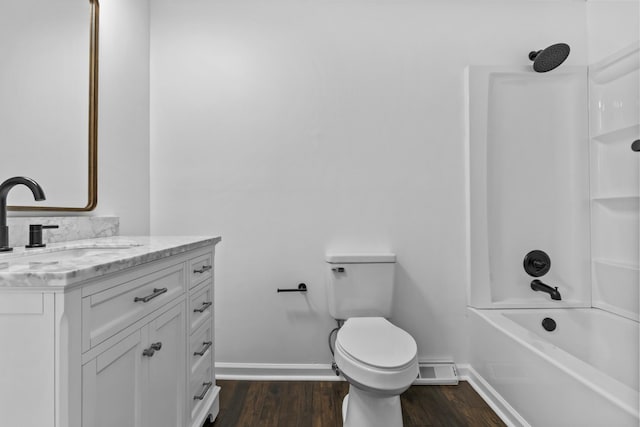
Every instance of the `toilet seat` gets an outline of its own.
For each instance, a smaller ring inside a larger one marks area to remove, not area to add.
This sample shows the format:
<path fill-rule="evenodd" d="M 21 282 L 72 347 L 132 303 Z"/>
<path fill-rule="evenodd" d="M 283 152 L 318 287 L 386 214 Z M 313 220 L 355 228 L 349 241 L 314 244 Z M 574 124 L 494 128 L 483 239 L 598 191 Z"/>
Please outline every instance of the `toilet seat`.
<path fill-rule="evenodd" d="M 361 388 L 366 390 L 390 393 L 400 393 L 408 388 L 418 374 L 417 351 L 416 342 L 410 334 L 381 317 L 370 317 L 366 318 L 349 318 L 339 331 L 336 338 L 335 353 L 335 360 L 340 370 L 348 380 Z"/>
<path fill-rule="evenodd" d="M 361 363 L 380 369 L 396 369 L 401 368 L 412 362 L 417 352 L 417 344 L 410 334 L 381 317 L 349 318 L 337 334 L 336 345 L 340 345 L 345 353 Z"/>

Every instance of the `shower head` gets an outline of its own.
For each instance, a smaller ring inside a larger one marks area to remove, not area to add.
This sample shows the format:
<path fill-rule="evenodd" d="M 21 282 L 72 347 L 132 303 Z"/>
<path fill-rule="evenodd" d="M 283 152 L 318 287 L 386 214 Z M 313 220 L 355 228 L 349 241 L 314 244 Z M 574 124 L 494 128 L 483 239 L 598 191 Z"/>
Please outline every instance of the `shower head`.
<path fill-rule="evenodd" d="M 533 69 L 537 72 L 547 72 L 553 70 L 564 62 L 570 53 L 570 48 L 568 44 L 563 43 L 559 43 L 550 46 L 543 50 L 529 52 L 529 59 L 533 61 Z"/>

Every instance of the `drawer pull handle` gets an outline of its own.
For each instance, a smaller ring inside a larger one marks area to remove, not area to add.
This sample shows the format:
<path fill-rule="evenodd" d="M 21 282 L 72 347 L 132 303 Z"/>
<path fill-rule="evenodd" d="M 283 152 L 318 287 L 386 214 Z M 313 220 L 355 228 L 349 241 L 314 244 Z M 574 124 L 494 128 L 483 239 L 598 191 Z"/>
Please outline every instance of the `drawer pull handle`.
<path fill-rule="evenodd" d="M 193 310 L 193 312 L 197 312 L 202 313 L 212 305 L 212 302 L 210 301 L 206 302 L 203 302 L 201 306 L 200 307 Z"/>
<path fill-rule="evenodd" d="M 211 387 L 213 386 L 213 382 L 207 382 L 203 383 L 204 388 L 200 395 L 198 395 L 194 396 L 194 400 L 203 400 L 206 395 Z"/>
<path fill-rule="evenodd" d="M 212 265 L 204 265 L 199 269 L 194 269 L 193 272 L 196 273 L 204 273 L 212 269 Z"/>
<path fill-rule="evenodd" d="M 212 341 L 205 341 L 207 342 L 203 342 L 203 347 L 200 351 L 194 352 L 194 356 L 203 356 L 206 352 L 212 345 L 213 344 Z"/>
<path fill-rule="evenodd" d="M 162 294 L 166 293 L 168 289 L 166 288 L 153 288 L 153 293 L 147 296 L 143 297 L 136 297 L 134 298 L 134 302 L 141 302 L 139 301 L 146 303 Z"/>
<path fill-rule="evenodd" d="M 156 343 L 152 343 L 148 349 L 143 350 L 143 356 L 152 357 L 156 351 L 157 351 L 161 350 L 162 346 L 162 342 L 158 342 Z"/>

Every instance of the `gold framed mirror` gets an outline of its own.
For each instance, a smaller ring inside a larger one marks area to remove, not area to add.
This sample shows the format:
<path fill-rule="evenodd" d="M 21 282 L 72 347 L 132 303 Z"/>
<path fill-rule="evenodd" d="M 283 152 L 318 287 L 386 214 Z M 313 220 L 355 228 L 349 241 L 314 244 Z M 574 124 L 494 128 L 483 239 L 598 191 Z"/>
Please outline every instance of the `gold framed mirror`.
<path fill-rule="evenodd" d="M 98 88 L 99 4 L 99 0 L 88 0 L 90 13 L 89 38 L 89 62 L 88 85 L 89 89 L 88 122 L 86 128 L 84 123 L 76 128 L 73 123 L 77 123 L 77 119 L 82 117 L 82 110 L 67 111 L 63 102 L 58 103 L 52 96 L 48 96 L 41 91 L 30 100 L 32 104 L 26 106 L 24 115 L 30 114 L 34 101 L 40 106 L 40 102 L 52 104 L 52 108 L 47 114 L 53 113 L 54 119 L 46 119 L 53 122 L 55 126 L 73 128 L 73 136 L 80 135 L 76 143 L 81 145 L 80 149 L 74 149 L 73 155 L 60 154 L 57 160 L 48 160 L 46 151 L 39 149 L 49 145 L 48 150 L 57 150 L 56 139 L 43 131 L 35 146 L 27 149 L 26 153 L 14 154 L 13 147 L 9 151 L 6 162 L 11 163 L 20 161 L 30 163 L 34 157 L 44 157 L 38 161 L 47 165 L 35 170 L 50 169 L 53 176 L 69 175 L 66 182 L 77 182 L 79 191 L 73 186 L 74 193 L 72 197 L 58 197 L 55 190 L 65 186 L 53 184 L 48 180 L 38 181 L 43 187 L 48 200 L 51 187 L 55 196 L 50 201 L 51 205 L 30 205 L 29 198 L 19 198 L 18 205 L 9 205 L 7 210 L 16 211 L 51 211 L 84 212 L 91 211 L 97 206 L 98 188 L 98 178 L 97 174 L 98 164 Z M 78 35 L 67 31 L 68 25 L 62 30 L 51 22 L 60 19 L 59 15 L 78 4 L 77 0 L 66 9 L 58 10 L 51 16 L 33 19 L 34 15 L 42 9 L 32 5 L 30 10 L 17 4 L 33 3 L 20 0 L 6 6 L 9 12 L 13 12 L 20 17 L 28 16 L 35 21 L 30 28 L 24 29 L 24 32 L 31 31 L 25 36 L 14 36 L 11 43 L 24 45 L 20 54 L 28 59 L 25 63 L 36 66 L 27 67 L 30 74 L 33 68 L 42 68 L 43 72 L 35 78 L 31 77 L 34 89 L 23 83 L 27 90 L 21 93 L 38 92 L 38 85 L 59 85 L 57 94 L 71 95 L 72 90 L 76 98 L 75 105 L 86 105 L 86 93 L 82 89 L 85 85 L 76 77 L 72 76 L 62 83 L 55 81 L 47 84 L 50 74 L 67 75 L 69 70 L 63 68 L 77 61 L 84 63 L 83 70 L 73 70 L 82 74 L 85 83 L 86 81 L 86 21 L 73 24 L 84 28 L 82 41 Z M 60 64 L 53 64 L 48 60 L 53 57 L 51 51 L 55 51 L 54 41 L 59 41 L 63 45 L 69 45 L 70 40 L 78 46 L 85 46 L 83 56 L 79 58 L 70 58 L 69 50 L 65 50 L 63 54 L 56 54 L 56 58 Z M 32 43 L 39 46 L 44 58 L 34 58 L 33 49 L 29 49 L 29 38 L 33 38 L 33 28 L 39 31 L 49 31 L 53 28 L 55 36 L 44 35 L 45 40 L 37 40 Z M 36 117 L 31 117 L 23 121 L 31 120 L 25 128 L 28 133 L 32 127 L 37 128 L 43 121 Z M 15 175 L 29 176 L 37 180 L 30 172 L 21 172 L 30 168 L 13 167 L 16 171 Z M 5 84 L 4 88 L 17 85 L 14 81 L 20 73 L 14 70 L 9 83 Z M 73 9 L 74 21 L 77 14 L 86 16 L 86 7 L 78 10 Z M 79 164 L 78 171 L 72 176 L 66 172 L 74 165 Z M 82 134 L 87 130 L 88 146 L 85 150 Z M 9 145 L 24 145 L 24 142 L 7 141 Z M 13 28 L 20 28 L 25 25 L 18 23 L 13 24 Z M 83 182 L 85 172 L 87 176 L 87 183 Z M 62 36 L 72 38 L 63 41 Z M 63 140 L 67 136 L 60 136 L 58 140 Z M 50 161 L 54 164 L 46 164 Z M 29 104 L 29 100 L 24 103 Z M 19 94 L 18 90 L 14 91 Z M 10 177 L 6 176 L 1 179 Z"/>

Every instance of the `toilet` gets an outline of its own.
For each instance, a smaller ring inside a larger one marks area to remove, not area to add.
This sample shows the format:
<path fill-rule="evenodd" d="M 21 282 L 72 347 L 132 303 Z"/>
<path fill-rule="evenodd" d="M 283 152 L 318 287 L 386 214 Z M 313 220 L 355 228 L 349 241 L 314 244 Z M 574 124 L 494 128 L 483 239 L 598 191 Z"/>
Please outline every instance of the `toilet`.
<path fill-rule="evenodd" d="M 336 336 L 334 355 L 337 368 L 349 383 L 349 391 L 342 404 L 343 427 L 399 427 L 403 425 L 400 398 L 400 394 L 406 390 L 418 376 L 417 345 L 412 336 L 386 319 L 391 316 L 396 258 L 394 254 L 327 254 L 327 284 L 329 312 L 333 318 L 344 321 Z"/>

